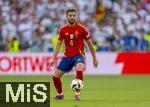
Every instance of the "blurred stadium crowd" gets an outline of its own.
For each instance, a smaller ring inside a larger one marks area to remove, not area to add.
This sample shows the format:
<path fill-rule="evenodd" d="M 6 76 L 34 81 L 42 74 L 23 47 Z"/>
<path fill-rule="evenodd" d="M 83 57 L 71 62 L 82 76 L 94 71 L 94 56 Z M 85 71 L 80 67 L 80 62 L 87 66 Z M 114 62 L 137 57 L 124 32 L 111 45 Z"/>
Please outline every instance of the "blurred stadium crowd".
<path fill-rule="evenodd" d="M 78 11 L 78 18 L 81 23 L 88 27 L 96 51 L 115 51 L 119 52 L 126 51 L 150 51 L 150 0 L 0 0 L 0 51 L 18 52 L 22 51 L 37 52 L 47 52 L 52 51 L 56 44 L 58 35 L 58 30 L 66 21 L 65 17 L 66 13 L 65 13 L 67 9 L 72 8 L 76 8 Z"/>

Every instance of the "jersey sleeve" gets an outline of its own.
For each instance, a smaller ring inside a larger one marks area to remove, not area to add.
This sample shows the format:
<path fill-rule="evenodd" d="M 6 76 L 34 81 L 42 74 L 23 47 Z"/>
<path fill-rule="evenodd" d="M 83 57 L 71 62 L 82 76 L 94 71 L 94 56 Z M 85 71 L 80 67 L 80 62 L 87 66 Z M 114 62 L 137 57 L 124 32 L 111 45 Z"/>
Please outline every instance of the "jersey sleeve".
<path fill-rule="evenodd" d="M 87 29 L 84 27 L 83 30 L 83 38 L 87 41 L 89 38 L 90 40 L 90 37 Z"/>
<path fill-rule="evenodd" d="M 58 40 L 62 41 L 63 39 L 63 34 L 62 29 L 60 29 L 59 34 Z"/>

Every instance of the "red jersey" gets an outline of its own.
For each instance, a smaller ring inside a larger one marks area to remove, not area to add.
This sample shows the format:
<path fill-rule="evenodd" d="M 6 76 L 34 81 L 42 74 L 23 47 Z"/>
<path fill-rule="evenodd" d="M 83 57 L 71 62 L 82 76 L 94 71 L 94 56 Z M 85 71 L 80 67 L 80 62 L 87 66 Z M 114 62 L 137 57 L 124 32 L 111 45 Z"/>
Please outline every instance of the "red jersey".
<path fill-rule="evenodd" d="M 84 40 L 87 40 L 91 37 L 88 34 L 88 32 L 86 28 L 81 24 L 77 22 L 76 22 L 74 26 L 72 27 L 68 24 L 64 25 L 60 30 L 60 32 L 58 40 L 62 40 L 60 41 L 64 40 L 65 46 L 65 51 L 64 53 L 66 57 L 73 57 L 80 54 L 84 56 L 85 56 L 84 49 Z"/>

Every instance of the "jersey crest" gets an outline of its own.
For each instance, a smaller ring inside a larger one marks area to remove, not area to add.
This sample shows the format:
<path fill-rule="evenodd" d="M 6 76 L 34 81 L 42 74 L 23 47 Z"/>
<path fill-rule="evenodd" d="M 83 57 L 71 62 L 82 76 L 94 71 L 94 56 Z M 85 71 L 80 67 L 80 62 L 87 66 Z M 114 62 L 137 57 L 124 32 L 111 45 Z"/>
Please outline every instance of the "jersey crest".
<path fill-rule="evenodd" d="M 75 31 L 75 37 L 78 37 L 79 33 L 79 31 Z"/>

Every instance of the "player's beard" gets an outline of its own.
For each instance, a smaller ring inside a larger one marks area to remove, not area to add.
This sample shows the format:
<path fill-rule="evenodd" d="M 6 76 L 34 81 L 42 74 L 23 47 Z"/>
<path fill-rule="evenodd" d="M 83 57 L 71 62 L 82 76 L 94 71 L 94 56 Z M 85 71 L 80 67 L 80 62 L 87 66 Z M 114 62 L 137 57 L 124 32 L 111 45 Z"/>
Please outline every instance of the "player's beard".
<path fill-rule="evenodd" d="M 72 19 L 68 20 L 68 21 L 72 26 L 74 24 L 76 20 Z"/>

